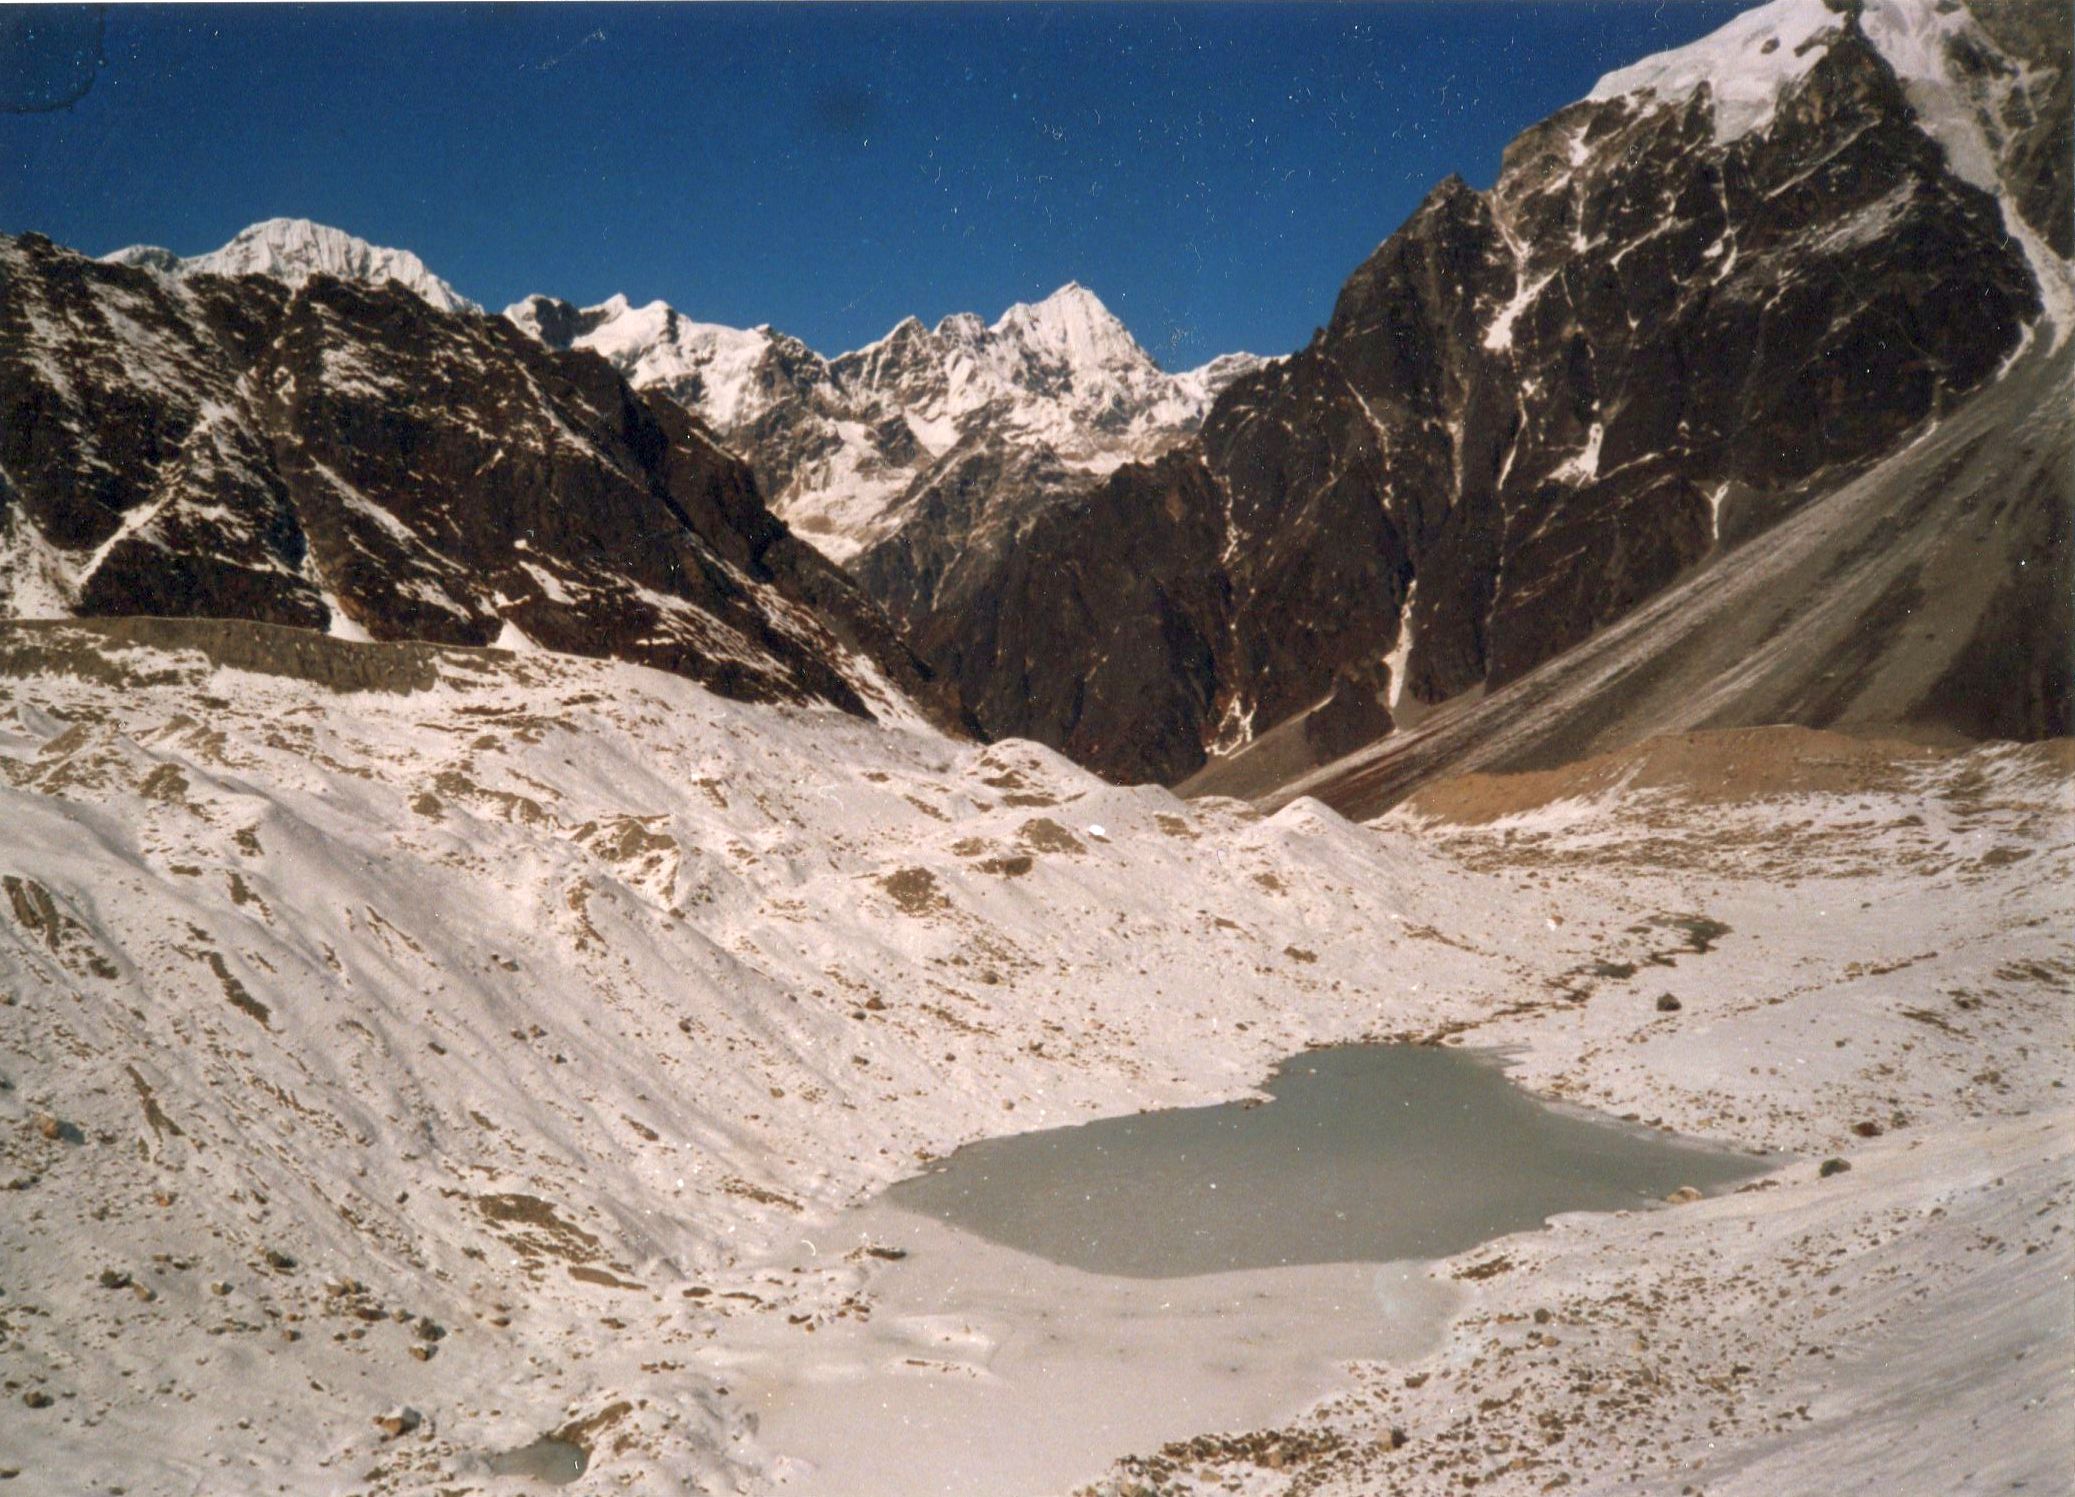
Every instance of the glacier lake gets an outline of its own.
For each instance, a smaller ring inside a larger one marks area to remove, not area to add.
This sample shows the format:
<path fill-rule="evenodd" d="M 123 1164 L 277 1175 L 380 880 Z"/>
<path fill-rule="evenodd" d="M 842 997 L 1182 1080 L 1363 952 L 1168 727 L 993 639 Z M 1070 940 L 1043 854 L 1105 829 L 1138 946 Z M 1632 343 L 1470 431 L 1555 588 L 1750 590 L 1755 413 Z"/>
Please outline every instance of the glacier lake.
<path fill-rule="evenodd" d="M 774 1318 L 699 1359 L 738 1388 L 787 1492 L 798 1497 L 907 1497 L 1050 1493 L 1072 1489 L 1111 1457 L 1210 1429 L 1247 1430 L 1292 1417 L 1340 1384 L 1348 1361 L 1404 1364 L 1432 1351 L 1464 1300 L 1464 1287 L 1431 1263 L 1568 1212 L 1649 1208 L 1681 1189 L 1714 1192 L 1780 1164 L 1542 1101 L 1507 1080 L 1497 1056 L 1465 1050 L 1373 1043 L 1309 1051 L 1285 1062 L 1263 1086 L 1268 1098 L 1139 1114 L 973 1143 L 844 1215 L 833 1238 L 852 1263 L 870 1255 L 869 1314 L 822 1325 L 813 1337 Z M 798 1249 L 826 1252 L 829 1236 Z"/>
<path fill-rule="evenodd" d="M 1430 1259 L 1458 1254 L 1492 1238 L 1538 1227 L 1556 1213 L 1638 1207 L 1688 1187 L 1706 1194 L 1772 1169 L 1767 1161 L 1544 1101 L 1507 1081 L 1497 1057 L 1477 1052 L 1421 1045 L 1371 1044 L 1312 1050 L 1285 1062 L 1263 1086 L 1271 1099 L 1150 1112 L 977 1142 L 885 1192 L 886 1203 L 957 1226 L 1003 1245 L 1087 1272 L 1138 1278 L 1161 1278 L 1309 1264 Z"/>

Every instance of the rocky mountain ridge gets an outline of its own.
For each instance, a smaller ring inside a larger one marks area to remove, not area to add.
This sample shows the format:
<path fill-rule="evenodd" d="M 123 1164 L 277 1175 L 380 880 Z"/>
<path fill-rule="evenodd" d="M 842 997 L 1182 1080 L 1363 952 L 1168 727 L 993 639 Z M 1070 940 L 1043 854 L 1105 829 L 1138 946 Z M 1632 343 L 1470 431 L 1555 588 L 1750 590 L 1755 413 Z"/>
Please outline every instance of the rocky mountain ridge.
<path fill-rule="evenodd" d="M 545 340 L 602 353 L 638 387 L 667 394 L 703 417 L 756 471 L 775 510 L 826 554 L 838 559 L 903 626 L 964 612 L 1036 515 L 1085 491 L 1126 462 L 1150 459 L 1188 439 L 1219 391 L 1267 361 L 1235 353 L 1176 375 L 1165 373 L 1091 291 L 1071 282 L 1037 303 L 1014 305 L 991 325 L 971 313 L 945 317 L 933 329 L 910 317 L 873 344 L 829 360 L 769 326 L 746 331 L 691 321 L 661 302 L 634 309 L 618 298 L 585 310 L 537 296 L 508 309 L 507 316 Z"/>
<path fill-rule="evenodd" d="M 1340 755 L 1441 703 L 1502 686 L 1591 636 L 1688 572 L 1880 457 L 1998 375 L 2026 342 L 2075 327 L 2067 259 L 2068 42 L 2052 10 L 1774 0 L 1694 46 L 1624 71 L 1514 141 L 1489 192 L 1446 180 L 1346 283 L 1328 324 L 1308 348 L 1227 388 L 1196 438 L 1154 464 L 1125 466 L 1089 495 L 1039 515 L 959 608 L 911 620 L 917 650 L 956 680 L 989 732 L 1039 739 L 1116 778 L 1177 781 L 1282 723 L 1304 720 L 1316 763 Z M 2023 675 L 2060 647 L 2042 618 L 2008 666 Z M 2039 730 L 2066 731 L 2066 691 L 2039 706 Z"/>
<path fill-rule="evenodd" d="M 619 294 L 588 308 L 537 294 L 505 309 L 509 320 L 550 347 L 596 352 L 638 389 L 666 396 L 697 416 L 753 467 L 770 507 L 826 555 L 847 566 L 903 624 L 961 608 L 1035 514 L 1088 488 L 1125 463 L 1154 458 L 1194 434 L 1217 393 L 1270 361 L 1245 353 L 1226 354 L 1178 375 L 1165 372 L 1091 290 L 1070 282 L 1039 302 L 1014 304 L 991 325 L 970 312 L 947 316 L 933 328 L 910 316 L 873 344 L 830 359 L 768 324 L 746 329 L 696 321 L 661 300 L 637 307 Z M 120 249 L 103 259 L 175 277 L 262 275 L 296 288 L 318 274 L 375 285 L 395 281 L 443 311 L 480 310 L 407 251 L 385 248 L 308 220 L 278 219 L 253 225 L 216 252 L 183 258 L 151 245 Z"/>
<path fill-rule="evenodd" d="M 0 239 L 0 610 L 10 617 L 165 615 L 244 619 L 365 638 L 544 649 L 632 660 L 680 673 L 737 698 L 828 704 L 854 713 L 907 718 L 919 710 L 952 729 L 965 719 L 850 580 L 769 514 L 750 471 L 675 403 L 637 394 L 599 358 L 548 349 L 499 318 L 442 310 L 392 277 L 345 281 L 316 269 L 293 286 L 267 273 L 226 277 L 190 268 L 171 274 L 92 260 L 31 235 Z"/>
<path fill-rule="evenodd" d="M 1512 143 L 1488 192 L 1450 178 L 1354 273 L 1312 345 L 1272 364 L 1239 355 L 1175 377 L 1162 372 L 1093 294 L 1075 285 L 997 319 L 907 320 L 875 344 L 831 360 L 780 332 L 694 323 L 665 304 L 577 306 L 534 296 L 506 313 L 528 342 L 568 357 L 588 351 L 741 454 L 772 505 L 845 566 L 996 735 L 1037 738 L 1116 778 L 1179 782 L 1275 736 L 1278 764 L 1301 742 L 1299 774 L 1427 715 L 1519 680 L 1914 439 L 2011 366 L 2031 341 L 2075 329 L 2070 217 L 2070 46 L 2054 5 L 1771 0 L 1702 41 L 1624 69 Z M 413 258 L 294 221 L 273 221 L 208 257 L 118 252 L 185 296 L 230 270 L 306 288 L 352 279 L 409 288 L 433 308 L 452 292 Z M 33 611 L 99 606 L 90 577 L 123 578 L 135 514 L 81 558 L 51 560 L 18 524 L 9 533 L 8 588 Z M 1997 653 L 2023 683 L 2027 731 L 2054 731 L 2070 714 L 2044 614 Z M 399 628 L 476 632 L 520 592 L 442 616 L 436 566 L 371 611 Z M 187 561 L 153 580 L 100 584 L 132 605 L 158 606 L 197 587 Z M 240 607 L 274 618 L 288 593 L 218 570 Z M 212 374 L 195 385 L 238 412 L 251 402 Z M 245 515 L 222 533 L 248 549 L 270 524 Z M 146 374 L 146 409 L 188 376 Z M 250 439 L 233 419 L 211 441 Z M 1891 609 L 1866 628 L 1902 627 Z"/>

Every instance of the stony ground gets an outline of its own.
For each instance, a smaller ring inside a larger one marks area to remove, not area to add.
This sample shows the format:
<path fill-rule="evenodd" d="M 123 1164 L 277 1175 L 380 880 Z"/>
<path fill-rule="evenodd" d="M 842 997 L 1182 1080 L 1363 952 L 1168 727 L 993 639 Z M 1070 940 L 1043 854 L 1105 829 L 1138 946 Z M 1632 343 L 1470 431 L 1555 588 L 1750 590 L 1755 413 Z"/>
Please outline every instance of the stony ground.
<path fill-rule="evenodd" d="M 0 687 L 0 1391 L 0 1465 L 20 1490 L 76 1493 L 522 1491 L 483 1458 L 553 1432 L 589 1451 L 579 1491 L 766 1491 L 781 1473 L 709 1355 L 741 1334 L 871 1312 L 873 1259 L 805 1251 L 841 1207 L 968 1138 L 1136 1108 L 1243 1095 L 1275 1060 L 1310 1042 L 1394 1036 L 1513 1047 L 1532 1088 L 1796 1160 L 1738 1195 L 1629 1216 L 1577 1217 L 1433 1269 L 1469 1290 L 1445 1346 L 1417 1365 L 1349 1366 L 1344 1391 L 1280 1429 L 1218 1435 L 1087 1472 L 1113 1489 L 1364 1492 L 1592 1490 L 2053 1489 L 2069 1465 L 2069 773 L 2048 750 L 1878 756 L 1876 767 L 1811 789 L 1774 774 L 1723 799 L 1694 787 L 1747 745 L 1802 765 L 1836 745 L 1732 736 L 1654 789 L 1580 783 L 1574 798 L 1354 826 L 1304 801 L 1275 814 L 1106 786 L 1033 746 L 976 747 L 818 713 L 734 705 L 633 666 L 453 651 L 417 690 L 344 692 L 79 634 Z"/>
<path fill-rule="evenodd" d="M 1353 1387 L 1285 1428 L 1191 1442 L 1122 1462 L 1100 1491 L 1343 1493 L 1455 1491 L 2067 1491 L 2075 1436 L 2070 1098 L 2069 806 L 2066 745 L 1956 755 L 1791 731 L 1690 735 L 1556 774 L 1452 782 L 1379 825 L 1382 837 L 1418 837 L 1452 865 L 1487 879 L 1502 908 L 1546 907 L 1551 946 L 1577 958 L 1509 1010 L 1445 1023 L 1450 1040 L 1520 1048 L 1519 1079 L 1545 1092 L 1678 1129 L 1793 1152 L 1798 1160 L 1727 1197 L 1657 1214 L 1576 1217 L 1437 1267 L 1474 1296 L 1439 1354 L 1412 1365 L 1353 1367 Z"/>

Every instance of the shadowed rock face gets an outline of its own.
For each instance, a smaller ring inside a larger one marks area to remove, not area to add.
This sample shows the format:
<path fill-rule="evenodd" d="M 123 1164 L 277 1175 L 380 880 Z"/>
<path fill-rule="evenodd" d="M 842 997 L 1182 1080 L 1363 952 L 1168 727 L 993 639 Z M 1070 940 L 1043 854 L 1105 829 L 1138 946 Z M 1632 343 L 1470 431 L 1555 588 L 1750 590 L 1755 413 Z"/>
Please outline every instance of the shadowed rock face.
<path fill-rule="evenodd" d="M 599 358 L 548 349 L 497 317 L 438 311 L 402 287 L 315 278 L 293 291 L 263 277 L 173 279 L 80 257 L 34 235 L 0 242 L 0 604 L 13 616 L 148 615 L 231 618 L 457 645 L 526 644 L 659 666 L 741 698 L 828 703 L 859 714 L 890 705 L 889 683 L 953 724 L 961 712 L 847 579 L 767 512 L 751 474 L 673 403 L 639 396 Z"/>
<path fill-rule="evenodd" d="M 1189 793 L 1240 795 L 1271 804 L 1311 795 L 1351 817 L 1372 817 L 1427 783 L 1469 771 L 1546 770 L 1670 734 L 1785 724 L 1933 741 L 2060 738 L 2075 730 L 2075 542 L 2075 342 L 2053 348 L 2040 338 L 2000 378 L 1926 433 L 1844 482 L 1813 484 L 1785 518 L 1685 576 L 1619 621 L 1497 691 L 1455 700 L 1401 731 L 1340 756 L 1295 753 L 1292 744 L 1326 714 L 1290 721 L 1189 781 Z"/>
<path fill-rule="evenodd" d="M 2075 103 L 2071 103 L 2071 88 L 2075 88 L 2075 34 L 2065 5 L 2045 2 L 1981 3 L 1969 8 L 1985 36 L 1985 44 L 1966 43 L 1955 49 L 1955 67 L 2000 151 L 2002 168 L 2024 219 L 2061 257 L 2075 256 L 2075 175 L 2068 167 L 2075 154 Z"/>
<path fill-rule="evenodd" d="M 1006 552 L 991 587 L 976 591 L 971 610 L 953 619 L 939 614 L 910 637 L 919 654 L 946 662 L 977 693 L 967 701 L 982 724 L 1040 723 L 1057 732 L 1052 744 L 1083 764 L 1107 766 L 1120 777 L 1146 779 L 1201 752 L 1196 726 L 1208 718 L 1216 689 L 1220 633 L 1230 613 L 1229 585 L 1217 564 L 1222 537 L 1217 489 L 1199 458 L 1175 456 L 1111 480 L 1089 495 L 1047 510 L 1032 520 L 1024 543 Z M 1060 669 L 1061 641 L 1102 640 L 1101 653 L 1075 654 L 1071 669 Z"/>
<path fill-rule="evenodd" d="M 1310 347 L 1229 387 L 1194 442 L 1157 466 L 1120 469 L 1096 494 L 1041 516 L 963 612 L 920 619 L 912 636 L 923 656 L 962 684 L 989 732 L 1050 742 L 1113 778 L 1176 781 L 1291 716 L 1338 701 L 1320 736 L 1339 751 L 1402 708 L 1505 685 L 1622 617 L 1722 547 L 1774 524 L 1810 495 L 1844 479 L 1994 375 L 2042 309 L 2039 285 L 1994 196 L 1954 175 L 1892 69 L 1849 16 L 1841 16 L 1765 124 L 1740 135 L 1721 130 L 1706 86 L 1678 99 L 1634 94 L 1574 104 L 1515 140 L 1490 193 L 1449 179 L 1354 274 Z M 2001 140 L 2003 179 L 2033 160 L 2039 181 L 2019 209 L 2064 198 L 2069 167 L 2049 112 L 2066 87 L 2040 85 Z M 1366 695 L 1347 683 L 1382 677 L 1395 649 L 1401 677 Z M 1981 69 L 2012 68 L 1983 32 Z"/>
<path fill-rule="evenodd" d="M 924 468 L 903 496 L 906 518 L 898 528 L 848 561 L 847 568 L 869 595 L 910 628 L 941 613 L 958 614 L 992 583 L 995 567 L 1030 518 L 1052 502 L 1091 486 L 1093 479 L 1066 466 L 1048 446 L 1007 440 L 996 434 L 976 433 Z"/>

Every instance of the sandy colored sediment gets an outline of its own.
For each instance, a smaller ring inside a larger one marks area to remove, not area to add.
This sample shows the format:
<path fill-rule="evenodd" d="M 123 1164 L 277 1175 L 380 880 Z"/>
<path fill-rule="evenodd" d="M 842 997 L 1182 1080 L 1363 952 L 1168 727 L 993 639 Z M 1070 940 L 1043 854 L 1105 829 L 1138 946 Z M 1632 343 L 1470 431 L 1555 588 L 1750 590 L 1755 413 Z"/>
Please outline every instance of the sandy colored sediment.
<path fill-rule="evenodd" d="M 1904 790 L 1915 773 L 1964 752 L 1960 747 L 1887 736 L 1843 733 L 1787 726 L 1682 733 L 1652 739 L 1551 770 L 1454 775 L 1422 787 L 1405 803 L 1413 813 L 1462 825 L 1480 825 L 1566 800 L 1590 800 L 1628 791 L 1667 791 L 1690 803 L 1730 803 L 1805 794 Z M 2075 745 L 2064 741 L 2037 749 L 2068 765 Z"/>

